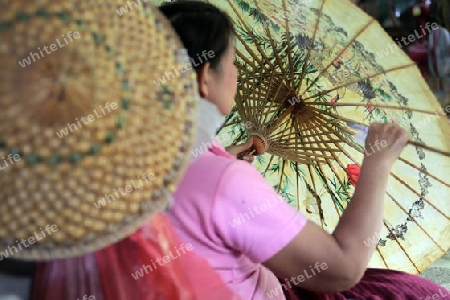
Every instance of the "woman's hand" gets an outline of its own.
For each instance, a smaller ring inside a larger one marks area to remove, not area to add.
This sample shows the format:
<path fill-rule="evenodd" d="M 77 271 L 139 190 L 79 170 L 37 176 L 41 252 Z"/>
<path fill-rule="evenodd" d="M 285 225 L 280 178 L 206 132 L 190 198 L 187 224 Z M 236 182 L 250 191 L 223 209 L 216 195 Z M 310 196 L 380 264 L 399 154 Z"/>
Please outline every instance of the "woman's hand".
<path fill-rule="evenodd" d="M 235 157 L 237 157 L 238 154 L 249 149 L 253 144 L 253 140 L 251 137 L 246 143 L 234 146 L 225 147 L 227 152 Z M 253 155 L 243 156 L 242 160 L 244 160 L 250 163 L 251 163 L 254 161 L 254 157 L 252 156 Z"/>
<path fill-rule="evenodd" d="M 385 164 L 389 170 L 396 161 L 407 144 L 409 139 L 409 135 L 407 131 L 403 129 L 398 125 L 394 123 L 373 123 L 369 128 L 368 134 L 365 141 L 365 150 L 364 161 L 376 161 L 372 165 Z"/>

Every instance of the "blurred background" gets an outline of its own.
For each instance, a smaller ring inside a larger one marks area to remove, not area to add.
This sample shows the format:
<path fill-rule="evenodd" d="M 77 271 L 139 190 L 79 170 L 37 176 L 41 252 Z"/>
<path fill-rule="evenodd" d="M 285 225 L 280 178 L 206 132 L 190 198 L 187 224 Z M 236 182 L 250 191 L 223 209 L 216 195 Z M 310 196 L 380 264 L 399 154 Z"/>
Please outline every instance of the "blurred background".
<path fill-rule="evenodd" d="M 421 70 L 424 77 L 437 97 L 445 108 L 450 102 L 450 0 L 353 0 L 353 2 L 370 15 L 377 20 L 386 31 L 395 41 L 399 41 L 404 51 L 409 55 L 412 60 L 416 62 Z M 410 35 L 419 37 L 414 42 L 406 44 L 401 42 L 401 39 Z M 427 28 L 427 22 L 430 26 L 434 23 L 440 28 L 430 31 Z"/>

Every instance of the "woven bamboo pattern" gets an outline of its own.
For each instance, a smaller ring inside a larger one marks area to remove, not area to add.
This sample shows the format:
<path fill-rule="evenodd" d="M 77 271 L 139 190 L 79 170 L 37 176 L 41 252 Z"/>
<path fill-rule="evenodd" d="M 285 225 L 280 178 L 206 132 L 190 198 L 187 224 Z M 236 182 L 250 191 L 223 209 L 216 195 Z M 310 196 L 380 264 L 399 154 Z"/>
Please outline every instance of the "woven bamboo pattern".
<path fill-rule="evenodd" d="M 115 11 L 123 5 L 123 1 L 74 0 L 70 1 L 44 0 L 33 1 L 13 0 L 0 2 L 0 162 L 6 165 L 0 172 L 0 252 L 32 237 L 40 240 L 11 255 L 12 258 L 42 260 L 78 256 L 107 246 L 131 234 L 151 218 L 154 213 L 165 209 L 169 202 L 168 197 L 181 177 L 187 164 L 187 153 L 192 146 L 195 123 L 194 119 L 198 99 L 195 75 L 192 71 L 181 74 L 175 80 L 157 81 L 177 65 L 189 63 L 189 59 L 178 38 L 164 17 L 151 5 L 132 10 L 120 17 Z M 35 54 L 30 64 L 23 67 L 18 63 L 29 57 L 31 53 L 41 54 L 39 60 Z M 61 138 L 56 134 L 70 125 L 80 125 Z M 45 231 L 46 225 L 57 225 L 55 232 Z M 3 161 L 9 156 L 21 159 L 13 163 Z M 94 205 L 101 199 L 107 200 L 105 205 L 99 208 Z"/>

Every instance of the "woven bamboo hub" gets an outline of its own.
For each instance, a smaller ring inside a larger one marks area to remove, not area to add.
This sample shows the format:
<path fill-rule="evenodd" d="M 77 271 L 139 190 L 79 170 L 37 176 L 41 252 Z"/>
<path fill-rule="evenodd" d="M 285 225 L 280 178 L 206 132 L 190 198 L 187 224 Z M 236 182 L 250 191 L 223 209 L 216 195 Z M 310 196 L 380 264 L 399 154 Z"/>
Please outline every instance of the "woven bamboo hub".
<path fill-rule="evenodd" d="M 249 136 L 253 138 L 253 148 L 254 148 L 256 152 L 254 155 L 258 156 L 263 154 L 267 151 L 269 147 L 269 143 L 266 138 L 262 135 L 258 133 L 251 133 Z"/>

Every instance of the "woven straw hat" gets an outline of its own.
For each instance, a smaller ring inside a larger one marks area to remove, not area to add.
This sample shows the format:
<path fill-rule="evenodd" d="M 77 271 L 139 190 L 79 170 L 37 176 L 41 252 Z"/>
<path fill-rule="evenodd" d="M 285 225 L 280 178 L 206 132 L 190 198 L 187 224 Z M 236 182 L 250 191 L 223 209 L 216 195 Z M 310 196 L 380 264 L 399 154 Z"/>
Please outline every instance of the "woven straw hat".
<path fill-rule="evenodd" d="M 187 53 L 170 25 L 157 9 L 148 5 L 120 10 L 124 1 L 76 0 L 7 0 L 0 2 L 0 260 L 7 257 L 29 260 L 43 260 L 78 256 L 105 247 L 131 234 L 146 222 L 154 213 L 166 208 L 169 202 L 168 197 L 184 172 L 194 135 L 194 119 L 198 98 L 194 72 L 176 73 L 178 77 L 172 80 L 174 66 L 185 65 L 189 62 Z"/>

